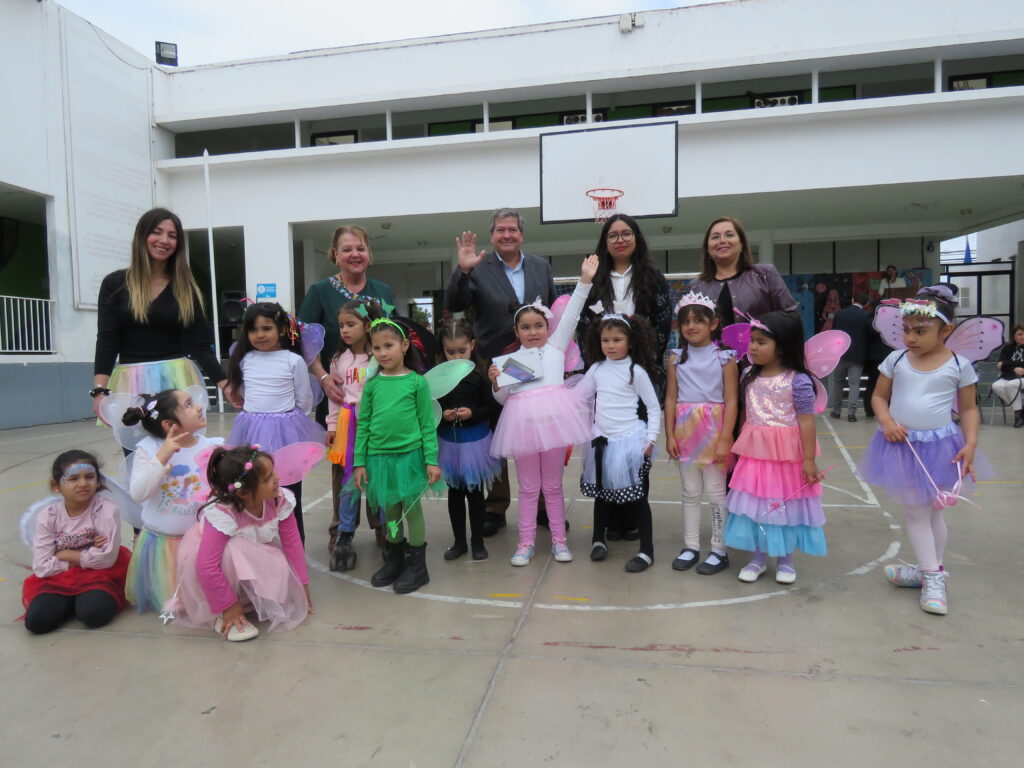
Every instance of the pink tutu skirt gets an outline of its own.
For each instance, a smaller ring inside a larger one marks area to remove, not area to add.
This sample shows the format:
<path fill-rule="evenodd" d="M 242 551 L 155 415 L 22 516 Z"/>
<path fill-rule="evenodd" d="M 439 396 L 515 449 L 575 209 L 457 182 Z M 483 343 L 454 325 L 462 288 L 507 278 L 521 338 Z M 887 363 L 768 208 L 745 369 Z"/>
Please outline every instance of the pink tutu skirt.
<path fill-rule="evenodd" d="M 511 395 L 503 409 L 491 443 L 490 454 L 495 457 L 503 458 L 535 454 L 588 442 L 591 438 L 591 428 L 585 411 L 564 385 L 555 385 L 531 389 Z"/>
<path fill-rule="evenodd" d="M 747 424 L 732 449 L 739 457 L 731 479 L 727 505 L 730 515 L 725 528 L 725 542 L 727 546 L 750 551 L 759 550 L 773 556 L 785 555 L 797 550 L 813 555 L 826 555 L 827 547 L 823 528 L 826 521 L 821 502 L 822 486 L 818 483 L 804 488 L 802 443 L 798 426 L 784 427 L 757 426 Z"/>
<path fill-rule="evenodd" d="M 308 604 L 303 585 L 291 568 L 283 551 L 277 543 L 261 544 L 242 535 L 235 535 L 228 541 L 222 557 L 221 566 L 226 577 L 241 602 L 250 605 L 246 610 L 255 612 L 259 621 L 270 622 L 269 631 L 290 630 L 302 623 L 308 614 Z M 211 611 L 196 574 L 196 562 L 203 526 L 209 524 L 204 521 L 189 530 L 181 540 L 177 554 L 179 580 L 176 597 L 168 604 L 175 615 L 173 623 L 194 628 L 212 629 L 218 616 Z"/>
<path fill-rule="evenodd" d="M 224 443 L 229 446 L 259 445 L 262 450 L 272 454 L 280 448 L 299 442 L 314 442 L 320 444 L 325 442 L 326 430 L 298 409 L 282 413 L 257 413 L 241 412 L 236 417 L 230 434 Z"/>

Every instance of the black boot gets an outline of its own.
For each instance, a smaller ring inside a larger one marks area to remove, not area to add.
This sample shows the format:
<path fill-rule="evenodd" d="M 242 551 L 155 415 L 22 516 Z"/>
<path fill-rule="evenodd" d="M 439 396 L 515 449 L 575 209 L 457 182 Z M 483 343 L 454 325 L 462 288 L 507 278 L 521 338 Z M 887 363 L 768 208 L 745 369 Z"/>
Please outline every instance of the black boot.
<path fill-rule="evenodd" d="M 401 542 L 393 542 L 387 541 L 385 551 L 386 557 L 384 565 L 371 577 L 371 585 L 375 587 L 383 587 L 393 584 L 403 574 L 405 567 L 406 542 L 404 538 Z"/>
<path fill-rule="evenodd" d="M 408 545 L 405 552 L 405 569 L 393 586 L 394 591 L 399 594 L 411 593 L 430 582 L 425 560 L 426 543 L 419 546 Z"/>
<path fill-rule="evenodd" d="M 354 533 L 350 532 L 340 532 L 335 547 L 332 551 L 329 563 L 329 567 L 332 572 L 341 570 L 345 571 L 354 570 L 357 560 L 357 554 L 353 546 L 353 541 Z"/>

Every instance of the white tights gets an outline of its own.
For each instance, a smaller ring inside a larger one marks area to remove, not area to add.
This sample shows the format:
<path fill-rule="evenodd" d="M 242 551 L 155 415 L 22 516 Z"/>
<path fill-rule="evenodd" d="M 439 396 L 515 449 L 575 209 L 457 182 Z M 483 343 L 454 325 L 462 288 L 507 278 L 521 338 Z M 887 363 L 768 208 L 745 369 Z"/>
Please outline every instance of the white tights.
<path fill-rule="evenodd" d="M 936 510 L 930 507 L 905 507 L 906 525 L 907 536 L 918 560 L 918 568 L 924 571 L 938 571 L 943 562 L 943 557 L 948 537 L 948 532 L 941 510 Z"/>
<path fill-rule="evenodd" d="M 712 524 L 711 549 L 719 553 L 726 553 L 723 537 L 724 520 L 726 512 L 725 502 L 727 489 L 725 472 L 720 465 L 701 465 L 694 463 L 678 462 L 682 486 L 682 497 L 685 547 L 699 551 L 700 508 L 701 498 L 706 490 L 711 508 L 711 520 Z"/>

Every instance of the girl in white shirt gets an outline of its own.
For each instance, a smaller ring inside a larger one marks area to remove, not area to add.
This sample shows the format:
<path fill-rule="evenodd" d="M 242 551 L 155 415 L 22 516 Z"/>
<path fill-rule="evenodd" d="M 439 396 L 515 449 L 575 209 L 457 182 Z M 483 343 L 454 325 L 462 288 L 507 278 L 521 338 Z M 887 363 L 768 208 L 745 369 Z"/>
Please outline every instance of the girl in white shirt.
<path fill-rule="evenodd" d="M 554 315 L 539 301 L 520 307 L 514 315 L 514 331 L 522 349 L 536 349 L 540 359 L 540 367 L 534 379 L 498 388 L 497 380 L 501 372 L 493 363 L 488 372 L 497 402 L 504 407 L 491 443 L 491 455 L 498 458 L 514 457 L 519 481 L 519 544 L 511 562 L 515 567 L 528 565 L 534 554 L 538 497 L 543 490 L 548 515 L 555 561 L 570 562 L 573 558 L 566 541 L 562 481 L 566 448 L 590 439 L 590 429 L 582 410 L 564 385 L 565 351 L 570 342 L 599 263 L 596 254 L 583 261 L 581 276 L 556 330 L 549 335 L 548 320 Z"/>
<path fill-rule="evenodd" d="M 308 417 L 315 404 L 306 363 L 301 355 L 301 339 L 297 325 L 278 303 L 258 302 L 250 305 L 243 318 L 238 341 L 229 361 L 228 372 L 229 387 L 244 398 L 244 410 L 236 418 L 226 444 L 232 446 L 257 445 L 269 455 L 287 445 L 305 441 L 323 444 L 326 439 L 325 429 Z M 300 482 L 286 487 L 296 496 L 294 514 L 303 542 L 304 536 Z"/>
<path fill-rule="evenodd" d="M 584 495 L 594 498 L 594 518 L 591 561 L 605 560 L 608 552 L 604 534 L 615 507 L 630 507 L 620 516 L 636 521 L 640 531 L 640 552 L 624 565 L 627 572 L 638 573 L 646 570 L 653 562 L 653 532 L 651 508 L 648 502 L 648 481 L 653 451 L 660 429 L 660 406 L 652 381 L 655 364 L 653 330 L 643 317 L 606 313 L 590 328 L 586 342 L 588 360 L 595 361 L 573 393 L 592 408 L 592 439 L 584 456 L 580 488 Z M 638 418 L 638 404 L 641 400 L 646 408 L 646 422 Z"/>
<path fill-rule="evenodd" d="M 948 533 L 941 509 L 958 494 L 967 495 L 976 476 L 991 476 L 991 470 L 977 449 L 980 418 L 975 395 L 977 375 L 970 362 L 947 348 L 945 342 L 953 330 L 956 297 L 947 283 L 921 289 L 915 298 L 900 304 L 906 350 L 895 350 L 879 365 L 879 377 L 871 401 L 880 426 L 861 460 L 860 471 L 867 481 L 882 487 L 905 508 L 907 534 L 918 561 L 917 565 L 885 566 L 885 577 L 896 586 L 921 588 L 920 607 L 927 613 L 945 615 L 948 611 L 945 585 L 948 577 L 942 562 Z M 960 424 L 951 420 L 955 401 L 958 405 Z"/>
<path fill-rule="evenodd" d="M 125 426 L 141 425 L 148 435 L 139 442 L 131 459 L 129 493 L 133 500 L 142 504 L 142 528 L 133 546 L 125 590 L 127 600 L 141 613 L 148 610 L 162 611 L 172 595 L 177 582 L 176 552 L 182 536 L 195 523 L 198 508 L 206 500 L 209 488 L 197 457 L 204 449 L 219 445 L 224 441 L 220 438 L 208 438 L 201 434 L 207 424 L 202 405 L 195 403 L 187 392 L 171 389 L 153 395 L 141 394 L 143 405 L 126 409 L 122 419 Z"/>

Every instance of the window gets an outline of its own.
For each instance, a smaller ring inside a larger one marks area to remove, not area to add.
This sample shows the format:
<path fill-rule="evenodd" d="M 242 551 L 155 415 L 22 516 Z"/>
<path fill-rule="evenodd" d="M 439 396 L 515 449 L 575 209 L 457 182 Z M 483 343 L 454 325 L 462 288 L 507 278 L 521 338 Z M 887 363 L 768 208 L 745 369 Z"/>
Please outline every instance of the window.
<path fill-rule="evenodd" d="M 324 146 L 351 144 L 358 142 L 358 135 L 357 131 L 335 131 L 333 132 L 312 134 L 310 138 L 310 145 L 315 147 Z"/>

